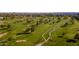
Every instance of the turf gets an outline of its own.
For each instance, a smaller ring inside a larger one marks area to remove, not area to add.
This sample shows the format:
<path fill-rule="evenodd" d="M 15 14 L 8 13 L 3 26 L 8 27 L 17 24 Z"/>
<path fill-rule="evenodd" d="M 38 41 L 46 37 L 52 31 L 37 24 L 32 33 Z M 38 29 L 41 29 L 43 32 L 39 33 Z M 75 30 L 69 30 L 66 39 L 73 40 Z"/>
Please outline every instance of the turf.
<path fill-rule="evenodd" d="M 73 39 L 75 40 L 74 38 L 77 32 L 79 32 L 76 30 L 79 30 L 79 21 L 74 18 L 74 20 L 72 20 L 72 17 L 67 16 L 65 20 L 65 16 L 60 17 L 60 18 L 59 20 L 58 16 L 48 16 L 44 17 L 40 16 L 39 17 L 35 16 L 37 17 L 20 17 L 22 18 L 18 17 L 17 19 L 17 17 L 10 19 L 12 18 L 8 17 L 7 20 L 3 20 L 4 25 L 5 24 L 9 24 L 11 27 L 7 29 L 1 30 L 0 31 L 1 33 L 5 33 L 7 32 L 8 34 L 3 36 L 3 37 L 0 38 L 0 45 L 7 46 L 33 46 L 44 41 L 42 35 L 47 31 L 50 29 L 52 29 L 44 35 L 46 39 L 49 37 L 49 32 L 55 29 L 54 33 L 53 31 L 52 34 L 51 39 L 49 39 L 45 44 L 44 42 L 43 46 L 75 46 L 79 45 L 79 41 L 77 40 L 76 39 L 77 42 L 75 43 L 71 42 L 67 42 L 68 39 Z M 29 34 L 25 34 L 17 35 L 17 33 L 21 33 L 27 29 L 28 27 L 26 26 L 30 25 L 29 26 L 34 24 L 35 26 L 34 31 Z M 26 40 L 26 42 L 22 42 L 18 43 L 16 41 L 18 40 Z M 27 20 L 28 18 L 31 19 L 30 23 L 27 23 Z M 39 25 L 36 25 L 35 24 L 39 21 L 40 22 Z M 50 19 L 50 21 L 46 20 L 44 20 L 44 18 L 48 19 L 46 18 Z M 73 24 L 70 22 L 73 21 Z"/>

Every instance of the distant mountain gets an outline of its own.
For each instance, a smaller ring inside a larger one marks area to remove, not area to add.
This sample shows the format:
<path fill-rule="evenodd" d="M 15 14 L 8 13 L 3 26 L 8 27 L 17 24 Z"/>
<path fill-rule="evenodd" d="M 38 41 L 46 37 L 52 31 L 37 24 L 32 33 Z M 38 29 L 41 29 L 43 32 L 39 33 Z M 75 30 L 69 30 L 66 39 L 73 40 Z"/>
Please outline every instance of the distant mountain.
<path fill-rule="evenodd" d="M 9 12 L 5 13 L 0 13 L 0 16 L 8 16 L 15 15 L 19 16 L 30 15 L 47 15 L 51 16 L 49 15 L 53 16 L 51 15 L 57 16 L 62 15 L 60 16 L 65 15 L 74 16 L 79 15 L 79 12 L 53 12 L 49 13 L 51 12 L 43 13 L 39 13 L 41 12 L 36 13 L 30 12 L 22 12 L 24 13 L 20 12 L 22 13 L 12 12 L 11 13 Z"/>
<path fill-rule="evenodd" d="M 79 12 L 57 12 L 53 14 L 56 15 L 73 15 L 71 16 L 75 15 L 79 15 Z"/>

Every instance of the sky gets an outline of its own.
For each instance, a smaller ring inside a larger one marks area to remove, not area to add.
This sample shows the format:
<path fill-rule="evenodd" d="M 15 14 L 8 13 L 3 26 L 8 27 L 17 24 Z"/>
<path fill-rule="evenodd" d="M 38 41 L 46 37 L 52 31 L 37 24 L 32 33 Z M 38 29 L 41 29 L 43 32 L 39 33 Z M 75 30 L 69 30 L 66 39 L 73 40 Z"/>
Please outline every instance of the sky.
<path fill-rule="evenodd" d="M 0 12 L 78 12 L 79 11 L 79 7 L 78 9 L 79 6 L 79 4 L 78 0 L 0 0 Z M 72 2 L 71 3 L 71 1 L 72 1 Z"/>

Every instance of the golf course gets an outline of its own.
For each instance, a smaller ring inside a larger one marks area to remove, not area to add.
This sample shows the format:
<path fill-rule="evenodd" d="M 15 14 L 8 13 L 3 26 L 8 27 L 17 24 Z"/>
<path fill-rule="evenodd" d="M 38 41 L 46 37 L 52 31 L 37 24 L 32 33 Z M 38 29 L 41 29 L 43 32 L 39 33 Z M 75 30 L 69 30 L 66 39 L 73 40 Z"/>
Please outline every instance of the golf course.
<path fill-rule="evenodd" d="M 42 15 L 44 14 L 35 15 L 21 14 L 17 15 L 13 13 L 11 14 L 5 14 L 7 15 L 1 14 L 0 17 L 0 46 L 79 46 L 79 18 L 78 18 L 79 16 L 71 15 L 48 15 L 46 14 Z"/>

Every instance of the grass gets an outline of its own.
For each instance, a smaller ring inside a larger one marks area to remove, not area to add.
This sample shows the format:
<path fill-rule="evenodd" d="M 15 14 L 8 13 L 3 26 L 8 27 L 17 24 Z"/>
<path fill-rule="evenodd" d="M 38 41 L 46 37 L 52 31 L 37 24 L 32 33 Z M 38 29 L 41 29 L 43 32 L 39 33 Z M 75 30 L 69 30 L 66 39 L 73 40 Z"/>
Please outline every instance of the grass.
<path fill-rule="evenodd" d="M 33 33 L 28 35 L 23 35 L 18 38 L 20 39 L 23 38 L 21 39 L 26 39 L 27 40 L 26 45 L 36 45 L 34 44 L 43 38 L 41 38 L 42 34 L 51 26 L 48 24 L 43 24 L 39 25 Z"/>
<path fill-rule="evenodd" d="M 31 23 L 27 23 L 26 20 L 19 21 L 19 20 L 24 19 L 26 18 L 17 19 L 17 18 L 12 19 L 4 20 L 5 22 L 10 24 L 11 26 L 11 31 L 8 31 L 8 29 L 4 30 L 0 30 L 0 32 L 7 32 L 9 33 L 1 38 L 0 39 L 1 40 L 6 40 L 6 42 L 4 42 L 0 43 L 2 45 L 17 46 L 33 46 L 41 42 L 42 40 L 43 42 L 42 38 L 42 34 L 46 32 L 48 29 L 52 28 L 52 30 L 55 29 L 54 33 L 53 31 L 52 34 L 52 39 L 51 39 L 47 42 L 44 44 L 42 45 L 47 46 L 73 46 L 71 45 L 75 46 L 79 45 L 79 41 L 78 41 L 75 43 L 70 42 L 66 42 L 67 39 L 74 39 L 75 34 L 76 35 L 78 29 L 79 31 L 79 20 L 78 22 L 75 18 L 74 20 L 74 24 L 69 23 L 72 21 L 70 21 L 71 19 L 70 18 L 66 19 L 60 18 L 62 19 L 58 22 L 57 23 L 58 18 L 56 17 L 55 16 L 54 21 L 52 18 L 51 22 L 49 22 L 45 24 L 43 22 L 41 23 L 37 26 L 35 28 L 34 32 L 30 33 L 32 34 L 27 34 L 17 35 L 15 34 L 23 32 L 27 27 L 27 25 L 31 25 L 36 23 L 38 21 L 36 20 L 42 19 L 43 21 L 42 17 L 38 17 L 34 18 L 36 17 L 32 18 L 32 19 Z M 16 43 L 16 40 L 26 40 L 26 42 L 18 43 Z M 66 23 L 68 23 L 68 25 L 64 27 L 60 27 Z M 48 32 L 45 36 L 45 38 L 48 38 Z M 54 22 L 56 23 L 52 23 L 52 21 Z M 10 40 L 7 39 L 10 38 Z M 50 16 L 49 18 L 51 18 Z M 53 24 L 50 24 L 51 23 Z"/>
<path fill-rule="evenodd" d="M 78 43 L 74 43 L 70 42 L 69 43 L 65 41 L 68 39 L 74 39 L 75 34 L 76 36 L 77 31 L 79 28 L 79 21 L 74 21 L 75 23 L 71 25 L 67 25 L 69 26 L 63 28 L 59 28 L 59 29 L 52 33 L 52 39 L 50 40 L 46 43 L 43 45 L 49 46 L 47 45 L 52 46 L 75 46 L 79 45 L 79 41 L 76 42 Z M 66 33 L 63 35 L 61 34 Z M 62 37 L 59 37 L 60 36 Z"/>

